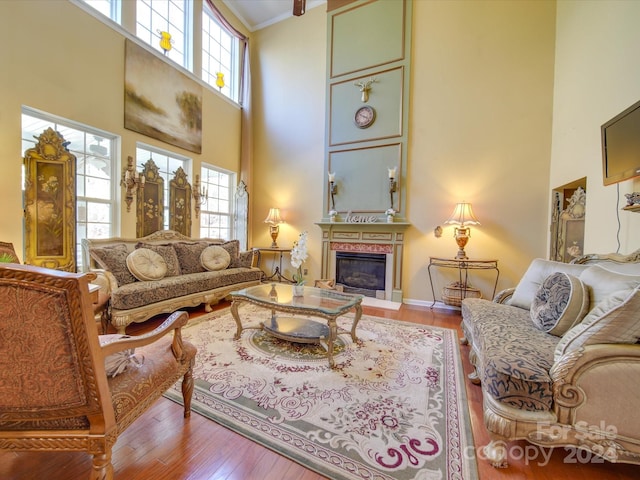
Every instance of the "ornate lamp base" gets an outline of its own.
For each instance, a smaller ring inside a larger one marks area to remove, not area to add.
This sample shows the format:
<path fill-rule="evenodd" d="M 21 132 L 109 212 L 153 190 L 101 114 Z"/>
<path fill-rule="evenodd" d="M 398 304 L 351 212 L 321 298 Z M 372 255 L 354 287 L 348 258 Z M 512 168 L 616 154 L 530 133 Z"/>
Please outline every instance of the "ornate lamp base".
<path fill-rule="evenodd" d="M 458 252 L 455 258 L 458 259 L 466 259 L 468 258 L 464 249 L 464 248 L 468 242 L 470 229 L 469 227 L 456 227 L 455 230 L 454 235 L 457 244 L 459 248 Z"/>
<path fill-rule="evenodd" d="M 270 228 L 270 233 L 272 240 L 271 248 L 278 248 L 277 242 L 277 238 L 279 233 L 279 225 L 271 225 Z"/>

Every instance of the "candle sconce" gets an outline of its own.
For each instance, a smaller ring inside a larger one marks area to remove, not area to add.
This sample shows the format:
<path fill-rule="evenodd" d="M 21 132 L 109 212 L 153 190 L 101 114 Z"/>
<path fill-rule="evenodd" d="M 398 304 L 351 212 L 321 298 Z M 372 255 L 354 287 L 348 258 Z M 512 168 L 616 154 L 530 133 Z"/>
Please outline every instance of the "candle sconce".
<path fill-rule="evenodd" d="M 138 189 L 139 188 L 144 188 L 145 178 L 142 173 L 138 174 L 135 169 L 133 157 L 129 156 L 127 159 L 127 165 L 123 170 L 120 185 L 125 188 L 125 200 L 127 207 L 127 212 L 130 212 L 131 205 Z"/>
<path fill-rule="evenodd" d="M 193 195 L 195 210 L 195 218 L 198 219 L 201 208 L 201 205 L 203 205 L 207 202 L 208 198 L 208 189 L 201 186 L 200 180 L 200 176 L 196 173 L 192 197 Z"/>
<path fill-rule="evenodd" d="M 331 200 L 330 216 L 335 216 L 337 212 L 336 213 L 335 206 L 335 196 L 338 191 L 337 184 L 335 180 L 335 173 L 329 172 L 328 171 L 329 188 L 329 192 Z"/>
<path fill-rule="evenodd" d="M 388 169 L 389 177 L 389 183 L 390 205 L 390 209 L 393 210 L 394 208 L 394 194 L 397 190 L 397 182 L 395 178 L 396 174 L 396 168 L 394 167 L 395 168 L 390 168 Z"/>
<path fill-rule="evenodd" d="M 331 198 L 331 210 L 335 211 L 335 200 L 334 196 L 336 195 L 338 190 L 337 185 L 334 181 L 330 181 L 330 190 L 329 190 Z"/>

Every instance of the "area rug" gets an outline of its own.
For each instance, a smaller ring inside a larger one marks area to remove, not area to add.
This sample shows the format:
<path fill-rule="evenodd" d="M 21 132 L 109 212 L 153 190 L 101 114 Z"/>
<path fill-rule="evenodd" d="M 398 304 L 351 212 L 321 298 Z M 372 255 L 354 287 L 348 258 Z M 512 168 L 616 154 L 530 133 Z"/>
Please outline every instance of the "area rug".
<path fill-rule="evenodd" d="M 363 315 L 357 329 L 358 342 L 353 343 L 349 334 L 353 313 L 337 319 L 340 329 L 334 352 L 336 368 L 330 369 L 324 350 L 318 345 L 293 343 L 277 339 L 259 328 L 244 330 L 239 340 L 233 340 L 237 326 L 227 308 L 193 320 L 183 331 L 183 337 L 198 347 L 194 374 L 195 382 L 192 410 L 329 478 L 342 480 L 367 479 L 385 480 L 478 479 L 466 394 L 455 331 L 384 319 Z M 239 308 L 244 327 L 257 327 L 270 320 L 270 312 L 250 305 Z M 182 400 L 179 382 L 164 395 L 179 404 Z"/>

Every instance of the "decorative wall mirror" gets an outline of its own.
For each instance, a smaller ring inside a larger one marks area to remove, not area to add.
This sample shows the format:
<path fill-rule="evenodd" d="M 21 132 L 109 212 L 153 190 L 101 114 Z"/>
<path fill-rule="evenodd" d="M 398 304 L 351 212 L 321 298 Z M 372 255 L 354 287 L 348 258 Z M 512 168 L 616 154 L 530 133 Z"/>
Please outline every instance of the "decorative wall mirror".
<path fill-rule="evenodd" d="M 143 237 L 155 232 L 164 228 L 164 179 L 160 176 L 158 167 L 151 158 L 144 164 L 142 174 L 145 179 L 144 183 L 137 189 L 137 218 L 136 233 L 137 237 Z"/>
<path fill-rule="evenodd" d="M 235 207 L 234 228 L 235 238 L 239 240 L 240 244 L 240 248 L 243 252 L 248 249 L 248 196 L 247 187 L 244 181 L 241 180 L 236 188 L 235 197 Z"/>
<path fill-rule="evenodd" d="M 76 272 L 76 157 L 67 150 L 68 143 L 58 132 L 48 127 L 38 138 L 36 146 L 25 151 L 24 161 L 25 173 L 25 263 L 48 268 Z"/>
<path fill-rule="evenodd" d="M 174 178 L 170 180 L 169 193 L 169 228 L 186 236 L 191 236 L 191 196 L 192 192 L 191 185 L 188 183 L 186 174 L 181 166 L 175 173 Z"/>

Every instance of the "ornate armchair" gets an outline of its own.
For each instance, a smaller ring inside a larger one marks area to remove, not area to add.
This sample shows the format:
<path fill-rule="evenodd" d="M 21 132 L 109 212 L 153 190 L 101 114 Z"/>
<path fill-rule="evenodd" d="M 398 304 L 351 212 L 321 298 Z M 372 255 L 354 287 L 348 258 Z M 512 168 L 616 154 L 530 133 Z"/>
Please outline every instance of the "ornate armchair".
<path fill-rule="evenodd" d="M 195 347 L 181 339 L 181 328 L 188 320 L 187 312 L 176 312 L 152 332 L 135 337 L 110 336 L 107 341 L 98 336 L 89 290 L 89 276 L 17 264 L 0 264 L 0 429 L 0 448 L 19 451 L 30 450 L 85 451 L 94 456 L 89 479 L 113 479 L 113 467 L 111 462 L 112 448 L 121 433 L 172 385 L 182 377 L 185 419 L 190 416 L 190 403 L 193 390 L 192 367 L 196 351 Z M 139 362 L 130 364 L 117 376 L 108 376 L 105 367 L 105 358 L 111 360 L 124 352 L 135 355 Z M 173 330 L 173 338 L 164 335 Z"/>

